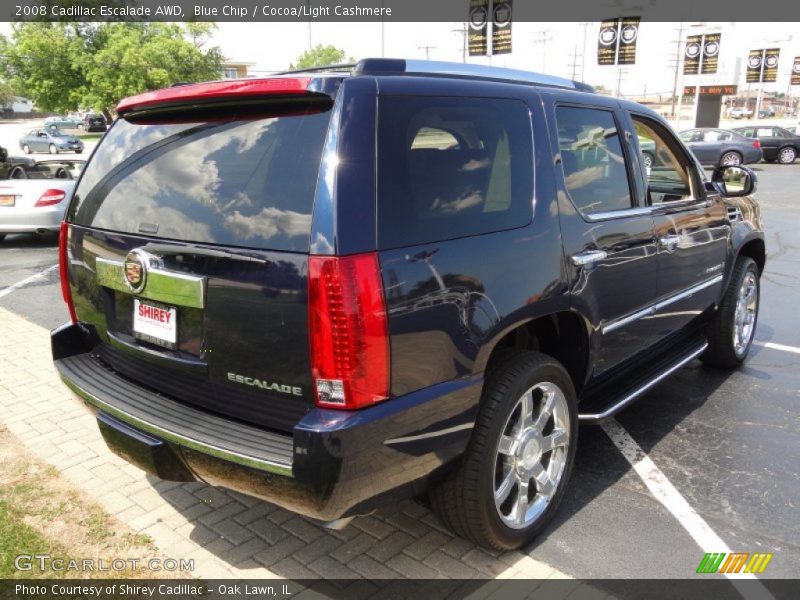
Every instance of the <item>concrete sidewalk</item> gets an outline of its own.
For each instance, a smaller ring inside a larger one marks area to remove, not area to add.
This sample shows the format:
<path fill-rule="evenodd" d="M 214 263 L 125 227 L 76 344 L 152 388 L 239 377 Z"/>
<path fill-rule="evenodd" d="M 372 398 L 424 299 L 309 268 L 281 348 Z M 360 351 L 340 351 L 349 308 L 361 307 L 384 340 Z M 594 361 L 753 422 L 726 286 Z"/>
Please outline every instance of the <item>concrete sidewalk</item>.
<path fill-rule="evenodd" d="M 161 481 L 147 475 L 108 451 L 89 412 L 66 390 L 52 366 L 48 331 L 6 310 L 0 308 L 0 419 L 29 449 L 94 498 L 104 509 L 138 532 L 147 533 L 164 553 L 174 558 L 195 559 L 194 576 L 208 578 L 248 578 L 269 577 L 304 578 L 566 578 L 564 574 L 521 552 L 490 553 L 448 533 L 428 510 L 410 501 L 394 505 L 370 516 L 358 518 L 342 531 L 327 531 L 308 520 L 256 499 L 199 483 L 183 484 Z"/>

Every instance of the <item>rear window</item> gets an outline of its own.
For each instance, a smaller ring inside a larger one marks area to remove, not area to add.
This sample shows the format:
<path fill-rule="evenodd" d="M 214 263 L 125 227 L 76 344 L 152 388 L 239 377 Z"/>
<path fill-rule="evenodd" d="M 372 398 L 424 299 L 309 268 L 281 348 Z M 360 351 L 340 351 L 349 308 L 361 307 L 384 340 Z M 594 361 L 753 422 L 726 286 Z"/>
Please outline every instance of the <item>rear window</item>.
<path fill-rule="evenodd" d="M 378 238 L 381 249 L 419 244 L 515 228 L 528 224 L 532 217 L 532 139 L 529 112 L 524 102 L 512 99 L 385 96 L 380 99 L 378 133 Z"/>
<path fill-rule="evenodd" d="M 193 242 L 294 251 L 308 251 L 311 225 L 311 215 L 321 155 L 331 111 L 266 118 L 204 122 L 160 123 L 136 123 L 120 119 L 109 130 L 86 169 L 70 208 L 70 219 L 77 224 L 106 230 Z"/>

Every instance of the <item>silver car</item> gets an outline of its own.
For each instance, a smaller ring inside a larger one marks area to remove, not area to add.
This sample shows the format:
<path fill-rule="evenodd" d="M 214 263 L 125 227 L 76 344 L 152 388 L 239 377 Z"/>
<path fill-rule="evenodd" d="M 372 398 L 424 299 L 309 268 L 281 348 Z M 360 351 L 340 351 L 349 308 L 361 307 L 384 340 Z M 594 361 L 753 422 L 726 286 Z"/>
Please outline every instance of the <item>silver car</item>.
<path fill-rule="evenodd" d="M 76 181 L 85 164 L 82 160 L 56 160 L 40 162 L 26 168 L 22 178 L 0 180 L 0 241 L 9 233 L 38 233 L 57 232 L 75 187 Z"/>
<path fill-rule="evenodd" d="M 680 132 L 679 137 L 692 152 L 702 165 L 736 165 L 757 163 L 762 160 L 763 156 L 760 142 L 746 137 L 733 131 L 713 128 L 698 128 Z"/>

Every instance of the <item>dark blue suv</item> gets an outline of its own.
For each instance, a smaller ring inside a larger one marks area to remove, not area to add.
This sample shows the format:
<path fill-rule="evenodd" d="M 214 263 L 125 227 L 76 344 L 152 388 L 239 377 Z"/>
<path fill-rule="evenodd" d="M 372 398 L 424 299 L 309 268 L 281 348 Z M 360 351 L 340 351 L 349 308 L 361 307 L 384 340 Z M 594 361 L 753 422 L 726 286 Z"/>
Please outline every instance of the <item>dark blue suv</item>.
<path fill-rule="evenodd" d="M 546 525 L 563 496 L 575 454 L 579 424 L 608 418 L 673 371 L 697 357 L 716 367 L 736 367 L 746 358 L 755 330 L 765 250 L 753 173 L 741 166 L 718 167 L 710 179 L 661 117 L 641 106 L 596 94 L 580 83 L 526 72 L 423 61 L 369 59 L 347 68 L 291 73 L 271 78 L 183 85 L 126 99 L 81 177 L 62 228 L 60 254 L 63 292 L 72 321 L 51 334 L 54 360 L 65 383 L 92 408 L 110 449 L 161 478 L 227 486 L 335 526 L 394 498 L 427 494 L 434 509 L 453 531 L 491 548 L 520 547 Z M 645 166 L 642 144 L 653 154 Z"/>

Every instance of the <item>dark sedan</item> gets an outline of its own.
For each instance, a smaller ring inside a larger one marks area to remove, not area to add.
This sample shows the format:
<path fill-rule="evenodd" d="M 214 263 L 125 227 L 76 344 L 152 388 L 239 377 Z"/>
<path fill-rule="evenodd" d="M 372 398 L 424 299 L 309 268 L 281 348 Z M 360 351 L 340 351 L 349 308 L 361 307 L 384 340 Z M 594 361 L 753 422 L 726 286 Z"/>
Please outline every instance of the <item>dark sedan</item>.
<path fill-rule="evenodd" d="M 680 138 L 692 152 L 701 164 L 714 165 L 736 165 L 756 163 L 762 161 L 762 150 L 758 141 L 746 137 L 736 132 L 722 129 L 706 128 L 696 128 L 679 133 Z"/>
<path fill-rule="evenodd" d="M 736 128 L 732 130 L 749 138 L 757 139 L 761 144 L 764 159 L 769 162 L 777 161 L 782 164 L 792 164 L 800 152 L 800 137 L 781 127 L 756 125 Z"/>
<path fill-rule="evenodd" d="M 83 142 L 78 138 L 67 134 L 56 128 L 50 128 L 46 129 L 38 129 L 32 130 L 25 134 L 19 141 L 20 148 L 27 154 L 34 152 L 48 152 L 52 154 L 57 154 L 61 152 L 74 152 L 79 154 L 83 152 L 84 146 Z"/>

